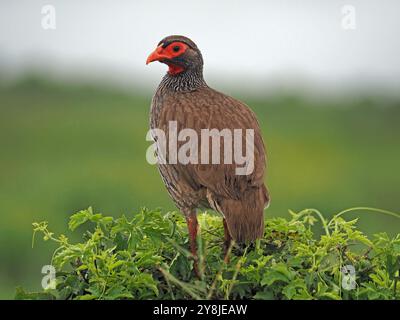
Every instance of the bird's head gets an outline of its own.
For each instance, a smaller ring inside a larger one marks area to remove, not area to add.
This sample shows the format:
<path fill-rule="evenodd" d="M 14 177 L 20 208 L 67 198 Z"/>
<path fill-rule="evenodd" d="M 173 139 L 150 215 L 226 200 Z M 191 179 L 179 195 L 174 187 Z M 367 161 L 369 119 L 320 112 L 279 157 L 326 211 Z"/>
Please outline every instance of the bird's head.
<path fill-rule="evenodd" d="M 156 61 L 167 64 L 169 67 L 168 73 L 172 75 L 176 75 L 186 71 L 199 68 L 201 69 L 203 65 L 203 61 L 201 53 L 194 42 L 187 37 L 176 35 L 172 35 L 161 40 L 154 51 L 147 58 L 146 64 Z"/>

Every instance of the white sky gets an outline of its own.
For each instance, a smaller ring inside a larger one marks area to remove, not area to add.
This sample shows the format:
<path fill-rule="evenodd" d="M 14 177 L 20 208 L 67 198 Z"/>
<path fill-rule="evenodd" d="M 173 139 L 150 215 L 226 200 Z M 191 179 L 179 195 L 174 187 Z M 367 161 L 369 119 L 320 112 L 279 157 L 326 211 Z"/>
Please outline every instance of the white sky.
<path fill-rule="evenodd" d="M 165 35 L 180 34 L 191 37 L 202 51 L 205 61 L 205 75 L 210 81 L 241 86 L 251 85 L 260 88 L 282 82 L 307 82 L 330 89 L 348 86 L 366 86 L 370 85 L 395 89 L 400 87 L 400 1 L 396 0 L 297 0 L 253 1 L 223 0 L 183 1 L 179 0 L 147 1 L 117 0 L 45 0 L 1 0 L 0 5 L 0 68 L 6 67 L 12 74 L 33 66 L 44 70 L 51 69 L 61 74 L 102 77 L 114 81 L 155 86 L 167 68 L 160 64 L 145 65 L 146 57 Z M 41 10 L 44 4 L 55 5 L 57 30 L 43 30 L 41 23 L 42 15 Z M 356 30 L 343 30 L 341 7 L 347 4 L 356 8 Z"/>

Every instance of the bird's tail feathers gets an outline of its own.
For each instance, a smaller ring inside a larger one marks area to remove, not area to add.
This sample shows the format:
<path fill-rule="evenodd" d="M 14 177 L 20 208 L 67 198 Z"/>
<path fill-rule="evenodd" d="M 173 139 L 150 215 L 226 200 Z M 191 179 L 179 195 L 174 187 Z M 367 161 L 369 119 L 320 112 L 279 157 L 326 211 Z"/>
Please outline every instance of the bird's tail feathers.
<path fill-rule="evenodd" d="M 239 200 L 229 199 L 223 199 L 220 203 L 221 210 L 224 214 L 231 237 L 238 243 L 247 243 L 263 237 L 264 229 L 264 209 L 267 205 L 269 201 L 269 196 L 266 187 L 263 185 L 259 187 L 253 187 L 245 191 Z"/>

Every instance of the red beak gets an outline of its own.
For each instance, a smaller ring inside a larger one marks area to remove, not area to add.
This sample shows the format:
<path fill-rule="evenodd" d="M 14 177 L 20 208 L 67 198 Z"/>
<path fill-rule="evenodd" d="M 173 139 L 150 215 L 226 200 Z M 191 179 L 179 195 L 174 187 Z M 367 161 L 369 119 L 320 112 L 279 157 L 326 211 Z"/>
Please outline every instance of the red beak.
<path fill-rule="evenodd" d="M 154 61 L 160 61 L 160 60 L 169 58 L 168 56 L 162 53 L 163 50 L 162 45 L 160 45 L 149 55 L 146 61 L 146 65 Z"/>

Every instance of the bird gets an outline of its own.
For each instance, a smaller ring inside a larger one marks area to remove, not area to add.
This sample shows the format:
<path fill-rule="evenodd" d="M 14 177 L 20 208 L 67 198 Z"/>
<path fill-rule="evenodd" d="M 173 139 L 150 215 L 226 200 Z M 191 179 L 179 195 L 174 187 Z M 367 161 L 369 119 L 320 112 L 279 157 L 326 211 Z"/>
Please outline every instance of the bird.
<path fill-rule="evenodd" d="M 226 255 L 233 239 L 236 243 L 250 243 L 264 236 L 264 209 L 268 206 L 270 199 L 269 193 L 264 181 L 266 169 L 266 153 L 261 130 L 255 113 L 244 103 L 209 87 L 203 77 L 203 57 L 197 45 L 187 37 L 179 35 L 172 35 L 164 38 L 159 42 L 155 50 L 148 56 L 146 64 L 157 61 L 167 65 L 169 69 L 162 79 L 151 101 L 150 114 L 150 129 L 164 130 L 168 141 L 171 134 L 169 127 L 171 122 L 175 123 L 177 130 L 190 129 L 200 136 L 203 129 L 216 130 L 252 129 L 254 133 L 254 169 L 248 174 L 238 175 L 234 163 L 183 163 L 167 161 L 157 163 L 159 172 L 169 194 L 176 206 L 183 214 L 187 222 L 190 251 L 195 261 L 194 270 L 197 274 L 197 235 L 199 227 L 197 217 L 198 210 L 203 209 L 214 210 L 222 215 L 224 231 L 223 247 Z M 223 154 L 222 147 L 228 146 L 224 139 L 219 151 Z M 165 161 L 172 156 L 168 148 Z M 179 141 L 179 146 L 185 142 Z M 200 143 L 205 143 L 204 138 Z"/>

